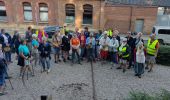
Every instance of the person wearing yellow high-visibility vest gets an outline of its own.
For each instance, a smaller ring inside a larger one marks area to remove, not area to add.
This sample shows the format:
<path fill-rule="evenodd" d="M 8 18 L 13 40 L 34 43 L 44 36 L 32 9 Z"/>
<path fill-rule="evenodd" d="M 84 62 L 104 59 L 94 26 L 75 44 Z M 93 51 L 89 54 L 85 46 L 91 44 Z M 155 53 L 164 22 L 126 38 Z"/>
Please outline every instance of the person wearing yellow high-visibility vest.
<path fill-rule="evenodd" d="M 107 32 L 108 37 L 111 39 L 113 34 L 113 32 L 110 28 Z"/>
<path fill-rule="evenodd" d="M 121 45 L 118 49 L 119 59 L 120 63 L 119 61 L 120 65 L 120 66 L 116 68 L 118 69 L 122 69 L 123 67 L 123 74 L 125 72 L 128 66 L 129 57 L 130 53 L 130 49 L 127 43 L 127 38 L 123 38 L 122 41 Z"/>
<path fill-rule="evenodd" d="M 61 29 L 61 34 L 62 36 L 67 35 L 69 31 L 66 24 L 64 24 L 63 27 L 62 31 Z"/>
<path fill-rule="evenodd" d="M 147 55 L 146 59 L 147 63 L 146 61 L 147 65 L 145 69 L 149 69 L 149 71 L 147 72 L 151 72 L 154 66 L 154 65 L 156 62 L 155 58 L 156 58 L 158 53 L 159 47 L 159 42 L 156 38 L 156 35 L 154 34 L 152 34 L 149 39 L 147 45 Z M 150 64 L 150 69 L 149 67 Z"/>

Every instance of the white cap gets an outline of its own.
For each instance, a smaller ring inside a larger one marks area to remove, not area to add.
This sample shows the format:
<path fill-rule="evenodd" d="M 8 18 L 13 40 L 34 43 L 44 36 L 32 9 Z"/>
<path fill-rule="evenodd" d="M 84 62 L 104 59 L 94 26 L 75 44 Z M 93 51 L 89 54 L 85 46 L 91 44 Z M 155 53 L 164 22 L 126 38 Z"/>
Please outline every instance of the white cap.
<path fill-rule="evenodd" d="M 107 35 L 108 32 L 106 31 L 105 30 L 103 34 L 106 35 Z"/>
<path fill-rule="evenodd" d="M 32 34 L 32 38 L 33 37 L 37 38 L 37 34 Z"/>
<path fill-rule="evenodd" d="M 94 35 L 92 32 L 89 34 L 93 36 Z"/>
<path fill-rule="evenodd" d="M 127 38 L 122 38 L 122 41 L 127 41 Z"/>
<path fill-rule="evenodd" d="M 44 40 L 47 41 L 47 38 L 46 37 L 42 37 L 43 42 Z"/>

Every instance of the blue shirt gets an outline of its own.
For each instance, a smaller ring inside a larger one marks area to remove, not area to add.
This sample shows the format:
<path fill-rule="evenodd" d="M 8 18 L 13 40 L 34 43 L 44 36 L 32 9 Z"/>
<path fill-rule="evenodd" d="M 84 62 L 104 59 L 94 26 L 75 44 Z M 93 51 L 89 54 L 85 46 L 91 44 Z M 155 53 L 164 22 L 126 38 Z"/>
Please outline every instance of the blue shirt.
<path fill-rule="evenodd" d="M 28 47 L 25 45 L 20 45 L 18 49 L 19 50 L 19 54 L 21 54 L 22 53 L 26 56 L 30 54 Z"/>
<path fill-rule="evenodd" d="M 96 42 L 94 36 L 92 39 L 92 46 L 95 47 Z M 86 40 L 86 41 L 87 46 L 90 42 L 90 38 L 89 36 Z"/>
<path fill-rule="evenodd" d="M 32 39 L 32 46 L 37 46 L 38 48 L 39 44 L 38 41 L 34 39 L 33 41 Z"/>

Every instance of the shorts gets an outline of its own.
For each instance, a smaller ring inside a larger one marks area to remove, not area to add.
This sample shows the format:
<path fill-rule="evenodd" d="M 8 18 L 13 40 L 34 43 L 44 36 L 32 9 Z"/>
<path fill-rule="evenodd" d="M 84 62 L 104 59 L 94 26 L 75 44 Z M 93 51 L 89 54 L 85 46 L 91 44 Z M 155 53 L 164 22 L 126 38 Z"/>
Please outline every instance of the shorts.
<path fill-rule="evenodd" d="M 151 64 L 155 64 L 156 63 L 155 56 L 147 55 L 146 57 L 146 61 L 150 63 Z"/>
<path fill-rule="evenodd" d="M 59 54 L 60 52 L 60 48 L 56 47 L 58 48 L 54 47 L 53 50 L 54 55 L 55 54 Z"/>
<path fill-rule="evenodd" d="M 101 50 L 100 55 L 101 53 L 101 58 L 106 59 L 107 59 L 108 55 L 108 51 Z"/>
<path fill-rule="evenodd" d="M 122 64 L 127 64 L 128 61 L 124 59 L 119 59 L 119 63 Z"/>

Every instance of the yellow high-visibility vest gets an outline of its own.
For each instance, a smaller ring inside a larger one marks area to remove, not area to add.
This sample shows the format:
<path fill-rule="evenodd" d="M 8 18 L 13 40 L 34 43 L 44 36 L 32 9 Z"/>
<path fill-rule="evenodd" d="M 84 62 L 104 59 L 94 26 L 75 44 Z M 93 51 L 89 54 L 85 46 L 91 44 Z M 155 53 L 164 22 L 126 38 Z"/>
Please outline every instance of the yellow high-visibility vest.
<path fill-rule="evenodd" d="M 39 31 L 37 29 L 36 32 L 35 32 L 38 37 L 38 35 Z"/>
<path fill-rule="evenodd" d="M 127 49 L 128 48 L 124 46 L 122 49 L 119 47 L 119 52 L 124 53 L 125 53 Z M 129 54 L 125 55 L 121 56 L 124 58 L 130 57 L 129 56 Z"/>
<path fill-rule="evenodd" d="M 42 36 L 44 37 L 45 36 L 44 29 L 42 32 Z M 40 31 L 36 30 L 36 34 L 38 37 L 39 32 Z"/>
<path fill-rule="evenodd" d="M 112 36 L 113 33 L 112 30 L 108 30 L 107 34 L 108 36 Z"/>
<path fill-rule="evenodd" d="M 151 55 L 155 55 L 156 53 L 156 45 L 158 42 L 158 40 L 155 40 L 155 41 L 151 43 L 151 39 L 148 40 L 147 49 L 147 53 Z"/>

